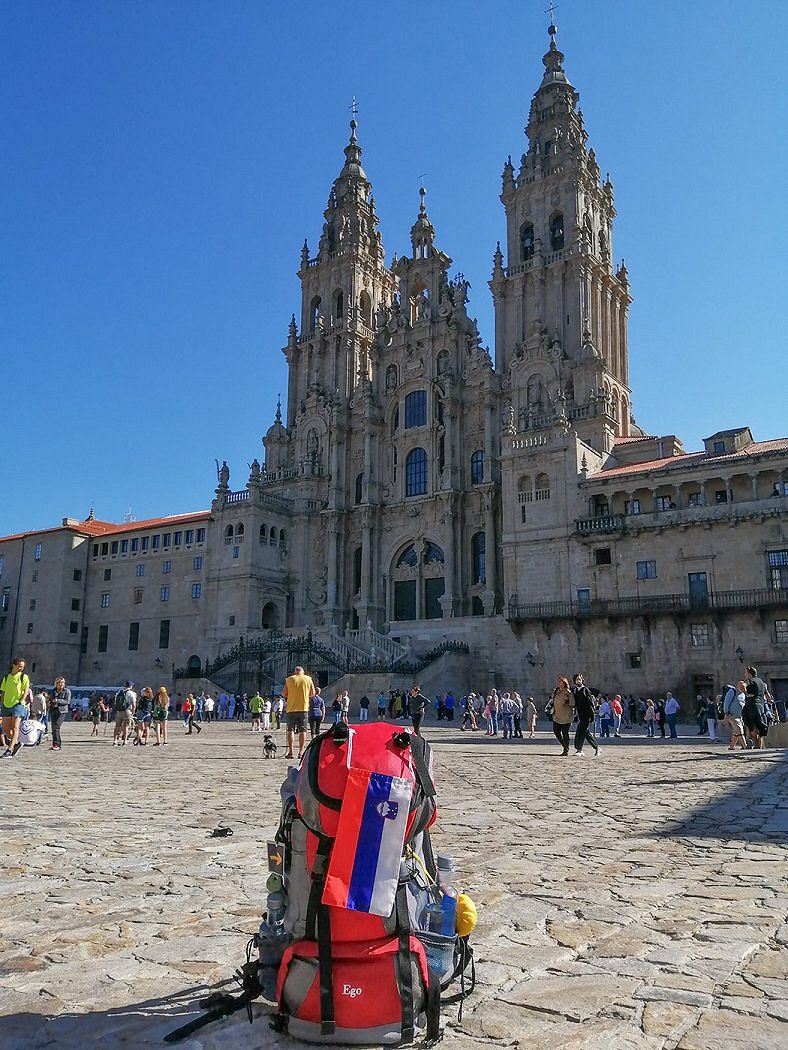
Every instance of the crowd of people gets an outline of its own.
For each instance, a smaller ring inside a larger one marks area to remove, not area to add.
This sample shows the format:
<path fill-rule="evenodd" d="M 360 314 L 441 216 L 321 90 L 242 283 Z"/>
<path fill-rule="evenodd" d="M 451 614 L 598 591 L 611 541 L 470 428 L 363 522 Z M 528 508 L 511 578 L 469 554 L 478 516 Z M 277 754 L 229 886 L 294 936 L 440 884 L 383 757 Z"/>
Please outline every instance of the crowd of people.
<path fill-rule="evenodd" d="M 199 691 L 171 696 L 163 685 L 156 690 L 146 685 L 136 692 L 130 679 L 116 693 L 92 695 L 86 712 L 80 699 L 74 700 L 63 676 L 56 678 L 52 691 L 32 690 L 23 659 L 17 657 L 0 683 L 2 698 L 1 758 L 14 758 L 22 746 L 37 746 L 50 734 L 52 752 L 62 749 L 61 724 L 70 714 L 75 721 L 87 717 L 93 722 L 92 737 L 112 726 L 112 746 L 166 746 L 168 721 L 181 720 L 186 735 L 198 734 L 213 721 L 251 722 L 251 733 L 269 734 L 287 724 L 287 758 L 297 758 L 303 753 L 307 728 L 313 738 L 327 721 L 336 723 L 365 722 L 374 708 L 378 719 L 411 721 L 414 732 L 420 733 L 427 710 L 433 707 L 437 721 L 455 722 L 455 712 L 461 713 L 459 729 L 512 740 L 535 737 L 540 713 L 534 697 L 494 688 L 487 693 L 469 691 L 457 701 L 451 691 L 436 694 L 433 702 L 419 688 L 380 690 L 376 702 L 364 693 L 355 706 L 346 690 L 337 692 L 329 704 L 311 677 L 299 666 L 275 695 Z M 555 688 L 541 708 L 561 748 L 560 756 L 583 756 L 586 743 L 597 757 L 600 753 L 599 741 L 620 738 L 624 733 L 643 732 L 649 740 L 677 738 L 679 714 L 689 715 L 670 690 L 658 698 L 611 695 L 589 688 L 580 672 L 571 677 L 558 676 Z M 769 725 L 786 720 L 785 703 L 776 702 L 755 667 L 749 666 L 744 680 L 724 686 L 716 697 L 697 695 L 694 716 L 699 732 L 713 742 L 729 740 L 729 749 L 764 748 Z M 293 748 L 298 737 L 298 756 Z"/>

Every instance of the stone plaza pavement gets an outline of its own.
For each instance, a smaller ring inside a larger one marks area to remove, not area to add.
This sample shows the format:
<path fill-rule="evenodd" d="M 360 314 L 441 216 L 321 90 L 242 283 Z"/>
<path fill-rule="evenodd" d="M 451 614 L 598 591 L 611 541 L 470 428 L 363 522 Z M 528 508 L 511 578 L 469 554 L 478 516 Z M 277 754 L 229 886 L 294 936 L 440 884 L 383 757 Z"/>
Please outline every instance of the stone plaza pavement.
<path fill-rule="evenodd" d="M 532 741 L 503 742 L 442 725 L 425 729 L 435 749 L 440 811 L 434 835 L 438 847 L 456 857 L 459 887 L 471 893 L 480 908 L 475 943 L 478 983 L 459 1024 L 456 1006 L 446 1009 L 444 1045 L 447 1050 L 484 1047 L 680 1049 L 788 1048 L 788 866 L 788 751 L 730 754 L 722 746 L 688 736 L 676 742 L 647 742 L 636 734 L 604 747 L 602 757 L 559 758 L 557 744 L 545 729 Z M 61 753 L 31 748 L 0 764 L 3 854 L 0 959 L 0 1047 L 4 1050 L 162 1047 L 162 1036 L 195 1015 L 197 1000 L 239 965 L 265 905 L 265 840 L 277 821 L 285 760 L 263 761 L 260 738 L 243 725 L 214 724 L 188 742 L 179 723 L 171 722 L 168 748 L 111 748 L 109 735 L 89 739 L 90 725 L 68 722 Z M 251 1027 L 244 1012 L 214 1024 L 179 1044 L 185 1050 L 248 1050 L 296 1043 L 269 1030 L 267 1004 L 260 1002 Z M 221 824 L 232 827 L 233 837 L 210 839 L 209 831 Z"/>

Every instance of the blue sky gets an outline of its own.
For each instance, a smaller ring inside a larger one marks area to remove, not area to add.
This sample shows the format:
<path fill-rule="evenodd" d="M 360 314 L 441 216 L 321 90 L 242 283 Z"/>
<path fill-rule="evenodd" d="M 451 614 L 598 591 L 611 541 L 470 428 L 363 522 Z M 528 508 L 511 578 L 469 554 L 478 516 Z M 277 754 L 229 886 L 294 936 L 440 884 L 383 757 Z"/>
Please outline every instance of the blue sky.
<path fill-rule="evenodd" d="M 503 162 L 524 150 L 523 128 L 548 42 L 546 0 L 399 4 L 176 0 L 2 0 L 0 149 L 0 340 L 6 420 L 2 447 L 7 477 L 0 515 L 0 535 L 58 524 L 62 516 L 141 519 L 209 507 L 216 481 L 214 459 L 228 459 L 232 487 L 242 488 L 287 380 L 281 348 L 301 295 L 296 273 L 304 237 L 315 250 L 328 191 L 341 166 L 352 97 L 359 98 L 359 139 L 378 208 L 387 261 L 407 249 L 423 172 L 438 243 L 471 282 L 470 305 L 486 343 L 494 342 L 488 279 L 505 218 L 498 196 Z M 613 245 L 615 259 L 626 258 L 634 299 L 630 314 L 630 375 L 636 419 L 650 433 L 677 433 L 690 451 L 716 429 L 749 424 L 757 440 L 785 435 L 786 115 L 784 76 L 788 5 L 782 2 L 561 0 L 558 37 L 602 171 L 611 173 L 618 213 Z"/>

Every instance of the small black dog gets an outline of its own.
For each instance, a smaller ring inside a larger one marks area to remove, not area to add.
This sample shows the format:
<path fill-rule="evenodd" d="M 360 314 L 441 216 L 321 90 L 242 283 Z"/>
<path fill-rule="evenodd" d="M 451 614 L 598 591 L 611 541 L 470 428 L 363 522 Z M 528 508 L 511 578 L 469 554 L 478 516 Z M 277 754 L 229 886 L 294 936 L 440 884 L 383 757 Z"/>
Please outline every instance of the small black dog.
<path fill-rule="evenodd" d="M 263 743 L 264 757 L 267 759 L 275 758 L 277 753 L 277 745 L 274 739 L 269 735 L 264 735 Z"/>

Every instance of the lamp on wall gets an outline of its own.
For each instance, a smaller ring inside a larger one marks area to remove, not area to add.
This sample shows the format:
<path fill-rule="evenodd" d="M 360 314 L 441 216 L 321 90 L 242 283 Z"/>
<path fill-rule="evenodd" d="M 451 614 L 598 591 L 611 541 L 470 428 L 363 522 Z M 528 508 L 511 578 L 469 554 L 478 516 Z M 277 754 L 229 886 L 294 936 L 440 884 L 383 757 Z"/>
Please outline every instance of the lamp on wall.
<path fill-rule="evenodd" d="M 736 647 L 735 653 L 740 663 L 744 663 L 744 652 L 740 645 Z"/>
<path fill-rule="evenodd" d="M 160 668 L 163 667 L 163 663 L 160 657 L 157 657 L 154 662 L 156 667 Z"/>

